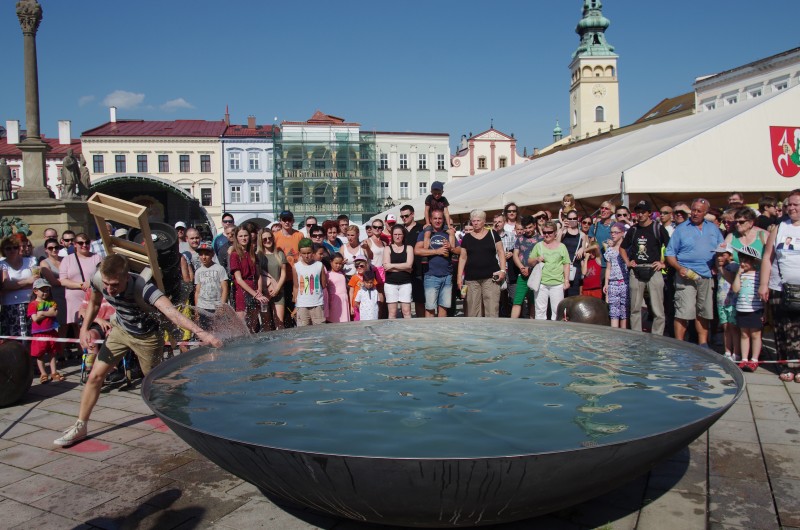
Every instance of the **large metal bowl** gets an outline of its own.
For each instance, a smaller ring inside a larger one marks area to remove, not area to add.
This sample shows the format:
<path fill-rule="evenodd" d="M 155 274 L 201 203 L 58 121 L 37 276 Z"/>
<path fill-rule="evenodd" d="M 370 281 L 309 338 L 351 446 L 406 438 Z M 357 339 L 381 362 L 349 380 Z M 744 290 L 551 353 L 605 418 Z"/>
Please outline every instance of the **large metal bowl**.
<path fill-rule="evenodd" d="M 575 348 L 585 348 L 587 337 L 596 337 L 598 343 L 648 345 L 656 356 L 680 351 L 689 361 L 684 368 L 655 378 L 667 381 L 702 369 L 719 372 L 719 382 L 712 384 L 714 399 L 704 404 L 693 421 L 675 423 L 677 415 L 669 414 L 669 407 L 694 407 L 671 389 L 666 404 L 657 404 L 641 420 L 659 422 L 645 434 L 600 436 L 578 444 L 566 443 L 564 449 L 498 455 L 487 449 L 486 456 L 463 456 L 456 449 L 466 442 L 462 434 L 455 433 L 450 446 L 457 455 L 382 456 L 355 441 L 349 450 L 307 450 L 248 440 L 246 435 L 214 431 L 213 422 L 194 426 L 190 415 L 174 411 L 191 409 L 192 395 L 202 394 L 207 401 L 230 384 L 189 384 L 191 369 L 198 372 L 236 361 L 238 342 L 214 353 L 202 348 L 171 359 L 154 369 L 144 381 L 142 395 L 153 411 L 187 443 L 222 468 L 257 486 L 265 493 L 333 516 L 383 524 L 423 527 L 448 527 L 486 525 L 525 519 L 573 505 L 606 492 L 638 476 L 682 448 L 710 427 L 738 398 L 744 390 L 744 378 L 734 364 L 714 352 L 669 339 L 590 325 L 492 319 L 463 319 L 459 318 L 343 324 L 297 329 L 274 334 L 257 347 L 272 348 L 276 353 L 266 361 L 279 363 L 282 351 L 298 350 L 297 345 L 337 343 L 333 337 L 395 334 L 399 337 L 421 330 L 434 332 L 443 343 L 457 343 L 468 331 L 485 330 L 497 348 L 516 334 L 546 338 L 565 333 Z M 168 413 L 151 398 L 165 387 L 174 388 L 177 382 L 184 408 L 171 406 Z M 600 353 L 581 353 L 579 358 L 592 368 L 607 363 Z M 242 408 L 261 399 L 254 392 L 236 393 Z M 237 416 L 237 405 L 224 405 L 225 422 Z M 521 421 L 506 427 L 510 433 L 521 427 Z M 530 370 L 542 370 L 547 363 L 540 362 Z M 400 342 L 396 347 L 408 350 L 409 342 Z M 528 416 L 536 429 L 537 414 Z M 571 370 L 583 369 L 571 359 Z M 268 378 L 261 385 L 275 384 Z M 315 381 L 317 389 L 326 383 Z M 442 334 L 441 325 L 451 332 Z"/>

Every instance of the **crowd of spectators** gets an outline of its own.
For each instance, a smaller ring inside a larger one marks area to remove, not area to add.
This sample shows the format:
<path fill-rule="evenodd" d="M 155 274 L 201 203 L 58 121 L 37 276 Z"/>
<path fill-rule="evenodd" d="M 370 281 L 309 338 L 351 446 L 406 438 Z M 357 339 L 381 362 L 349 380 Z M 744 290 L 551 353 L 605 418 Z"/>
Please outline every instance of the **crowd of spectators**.
<path fill-rule="evenodd" d="M 261 228 L 251 221 L 237 226 L 231 213 L 222 214 L 223 230 L 213 241 L 201 241 L 200 232 L 180 221 L 175 226 L 180 241 L 182 280 L 188 287 L 184 300 L 173 300 L 184 307 L 185 315 L 206 318 L 221 304 L 230 304 L 253 334 L 288 327 L 360 320 L 454 316 L 460 299 L 465 316 L 556 319 L 558 303 L 567 296 L 584 295 L 606 300 L 612 325 L 696 342 L 706 348 L 715 335 L 721 337 L 724 352 L 744 370 L 758 369 L 763 326 L 773 326 L 783 381 L 800 381 L 800 328 L 793 286 L 800 285 L 800 190 L 793 191 L 781 202 L 770 196 L 760 198 L 757 209 L 745 205 L 741 193 L 731 193 L 726 204 L 715 208 L 703 197 L 654 208 L 648 199 L 629 206 L 605 200 L 595 212 L 581 212 L 573 196 L 567 194 L 557 212 L 540 210 L 527 214 L 512 202 L 488 221 L 486 212 L 473 209 L 464 228 L 454 226 L 442 186 L 435 187 L 420 218 L 411 205 L 401 206 L 398 219 L 393 213 L 366 224 L 364 233 L 344 215 L 320 223 L 312 216 L 296 225 L 292 211 L 281 212 L 276 223 Z M 47 279 L 61 336 L 78 321 L 77 310 L 105 253 L 85 233 L 46 231 L 44 246 L 33 250 L 29 240 L 20 234 L 3 239 L 1 333 L 12 337 L 31 333 L 31 319 L 25 314 L 37 278 Z"/>

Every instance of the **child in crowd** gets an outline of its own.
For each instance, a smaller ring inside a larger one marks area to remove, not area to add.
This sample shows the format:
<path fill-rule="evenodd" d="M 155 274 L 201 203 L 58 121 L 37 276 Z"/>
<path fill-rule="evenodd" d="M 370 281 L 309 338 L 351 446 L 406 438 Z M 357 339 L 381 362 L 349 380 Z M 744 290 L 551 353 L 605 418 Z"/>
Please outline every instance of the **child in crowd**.
<path fill-rule="evenodd" d="M 575 200 L 573 194 L 565 194 L 562 200 L 561 207 L 558 213 L 558 219 L 564 223 L 566 222 L 566 218 L 568 213 L 576 210 L 575 205 Z"/>
<path fill-rule="evenodd" d="M 344 258 L 339 252 L 333 254 L 331 262 L 331 270 L 328 276 L 327 292 L 326 321 L 334 323 L 339 322 L 349 322 L 351 313 L 347 290 L 347 281 L 343 272 L 344 262 Z"/>
<path fill-rule="evenodd" d="M 716 265 L 718 284 L 716 293 L 717 301 L 717 311 L 718 321 L 722 329 L 725 352 L 726 357 L 736 360 L 740 360 L 739 331 L 736 324 L 736 295 L 731 288 L 738 266 L 732 259 L 734 249 L 722 242 L 716 250 Z"/>
<path fill-rule="evenodd" d="M 32 333 L 34 338 L 58 338 L 57 305 L 51 296 L 51 285 L 46 279 L 40 278 L 33 282 L 33 292 L 35 299 L 28 304 L 27 313 L 32 322 Z M 36 340 L 31 343 L 30 353 L 32 357 L 36 359 L 37 365 L 40 372 L 40 383 L 46 383 L 51 380 L 59 382 L 65 379 L 56 369 L 56 358 L 60 350 L 59 344 L 52 340 Z M 49 356 L 51 374 L 49 378 L 46 371 L 45 362 Z"/>
<path fill-rule="evenodd" d="M 438 209 L 444 211 L 445 222 L 444 229 L 453 226 L 453 222 L 450 216 L 449 209 L 449 202 L 443 195 L 443 183 L 439 181 L 434 181 L 431 186 L 431 194 L 428 195 L 425 200 L 425 210 L 424 214 L 425 218 L 425 227 L 431 226 L 430 214 L 431 210 Z"/>
<path fill-rule="evenodd" d="M 603 282 L 601 261 L 600 256 L 600 246 L 596 243 L 591 243 L 586 247 L 585 254 L 582 264 L 582 287 L 581 294 L 601 299 L 603 298 L 602 286 Z"/>
<path fill-rule="evenodd" d="M 739 367 L 744 371 L 755 372 L 758 367 L 758 361 L 762 350 L 763 303 L 758 294 L 761 253 L 753 247 L 747 246 L 737 249 L 740 265 L 731 287 L 737 295 L 736 302 L 736 320 L 741 334 L 740 338 L 741 360 Z"/>
<path fill-rule="evenodd" d="M 604 254 L 607 264 L 603 291 L 607 296 L 607 302 L 609 306 L 609 314 L 612 327 L 626 328 L 628 315 L 628 272 L 627 267 L 619 252 L 622 240 L 626 230 L 625 225 L 616 221 L 611 227 L 611 236 Z"/>
<path fill-rule="evenodd" d="M 375 272 L 364 254 L 359 253 L 354 259 L 355 267 L 355 273 L 347 284 L 350 291 L 350 304 L 352 308 L 353 317 L 352 320 L 356 321 L 360 320 L 360 313 L 358 308 L 355 303 L 356 297 L 362 285 L 364 271 L 371 270 Z M 379 302 L 383 302 L 383 297 L 380 293 L 382 284 L 378 281 L 376 275 L 376 287 L 378 290 Z"/>
<path fill-rule="evenodd" d="M 219 264 L 214 262 L 214 254 L 212 242 L 202 242 L 196 250 L 199 257 L 200 267 L 195 271 L 194 280 L 195 287 L 194 296 L 194 303 L 197 309 L 198 325 L 204 329 L 211 329 L 215 310 L 220 306 L 228 303 L 229 289 L 228 275 L 225 269 Z"/>
<path fill-rule="evenodd" d="M 327 274 L 321 261 L 315 261 L 312 249 L 312 241 L 308 238 L 303 238 L 298 242 L 299 252 L 299 261 L 295 263 L 293 270 L 293 301 L 295 305 L 295 310 L 297 326 L 317 325 L 325 322 L 323 290 L 327 289 Z"/>
<path fill-rule="evenodd" d="M 359 312 L 360 320 L 365 321 L 378 319 L 378 310 L 379 294 L 376 288 L 376 273 L 371 269 L 363 271 L 361 286 L 355 298 L 354 306 Z"/>

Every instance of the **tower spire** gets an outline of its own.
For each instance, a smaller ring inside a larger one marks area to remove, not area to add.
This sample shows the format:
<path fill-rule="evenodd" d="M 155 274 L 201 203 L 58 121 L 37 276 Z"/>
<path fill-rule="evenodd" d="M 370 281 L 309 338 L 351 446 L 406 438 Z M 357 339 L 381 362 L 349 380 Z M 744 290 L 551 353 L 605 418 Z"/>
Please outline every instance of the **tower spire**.
<path fill-rule="evenodd" d="M 575 30 L 577 34 L 581 37 L 580 43 L 577 49 L 573 54 L 573 59 L 580 56 L 617 56 L 614 52 L 614 47 L 607 42 L 604 32 L 610 25 L 609 19 L 605 18 L 602 13 L 602 4 L 601 0 L 584 0 L 583 13 L 583 17 L 579 22 Z"/>

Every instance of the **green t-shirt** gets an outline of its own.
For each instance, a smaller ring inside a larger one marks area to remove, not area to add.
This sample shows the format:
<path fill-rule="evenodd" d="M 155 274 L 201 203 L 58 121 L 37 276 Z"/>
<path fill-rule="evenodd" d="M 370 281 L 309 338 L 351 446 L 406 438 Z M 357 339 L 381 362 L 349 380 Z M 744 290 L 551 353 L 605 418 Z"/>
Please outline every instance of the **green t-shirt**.
<path fill-rule="evenodd" d="M 549 249 L 545 247 L 543 242 L 539 242 L 534 247 L 530 255 L 532 257 L 544 256 L 544 260 L 541 281 L 542 285 L 552 286 L 564 283 L 565 279 L 563 266 L 570 263 L 568 251 L 565 245 L 561 244 L 555 249 Z"/>

